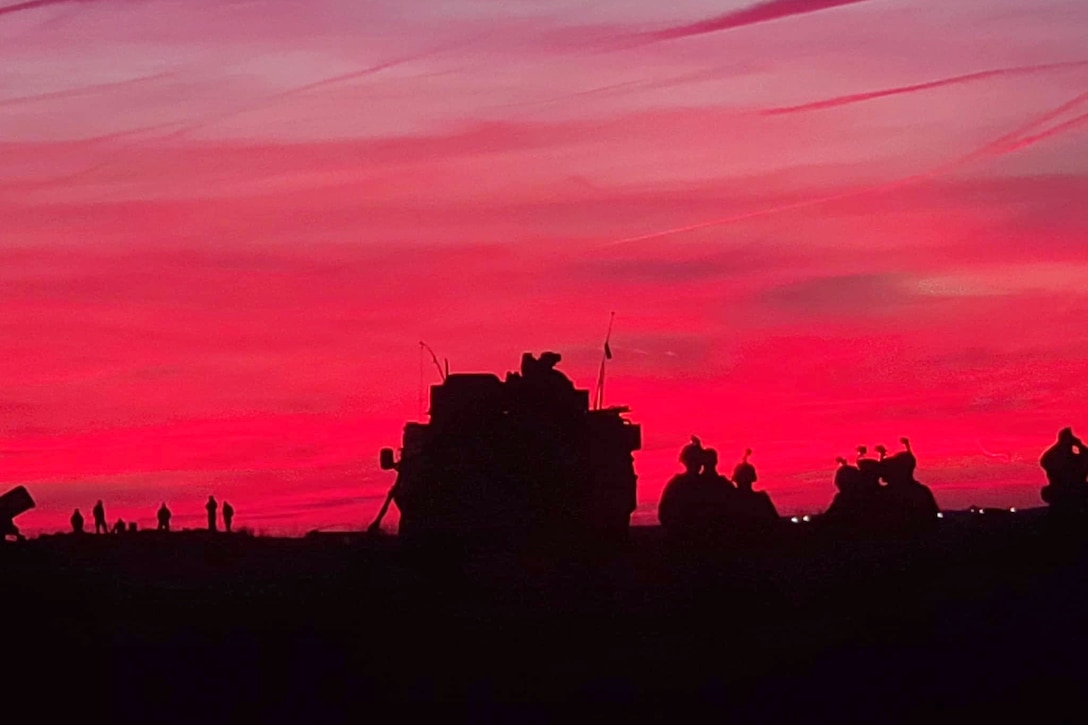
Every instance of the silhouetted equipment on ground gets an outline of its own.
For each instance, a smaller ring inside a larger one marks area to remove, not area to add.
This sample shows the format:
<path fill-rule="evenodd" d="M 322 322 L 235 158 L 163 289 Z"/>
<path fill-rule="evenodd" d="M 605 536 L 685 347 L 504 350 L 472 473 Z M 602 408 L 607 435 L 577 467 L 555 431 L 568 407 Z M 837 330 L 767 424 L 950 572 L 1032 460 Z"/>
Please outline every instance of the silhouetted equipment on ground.
<path fill-rule="evenodd" d="M 900 438 L 905 450 L 889 456 L 883 446 L 876 446 L 878 458 L 866 458 L 866 446 L 858 446 L 857 466 L 851 466 L 842 456 L 836 459 L 839 465 L 834 478 L 837 492 L 830 506 L 821 518 L 824 523 L 831 524 L 842 530 L 857 533 L 902 533 L 936 525 L 939 509 L 930 489 L 913 478 L 917 463 L 907 438 Z"/>
<path fill-rule="evenodd" d="M 1082 514 L 1088 512 L 1088 453 L 1083 442 L 1075 436 L 1071 428 L 1067 427 L 1059 431 L 1056 442 L 1041 455 L 1040 465 L 1045 471 L 1048 483 L 1041 491 L 1041 498 L 1050 505 L 1051 511 L 1058 515 L 1069 514 Z"/>
<path fill-rule="evenodd" d="M 610 543 L 625 537 L 635 505 L 636 481 L 632 453 L 640 447 L 640 427 L 623 417 L 627 409 L 619 406 L 590 411 L 588 391 L 579 389 L 554 366 L 561 360 L 559 354 L 545 351 L 538 359 L 528 352 L 522 356 L 520 372 L 507 374 L 505 380 L 489 373 L 451 374 L 430 390 L 430 421 L 406 423 L 399 462 L 388 448 L 381 452 L 381 468 L 397 470 L 397 478 L 389 497 L 401 511 L 399 534 L 408 539 L 527 538 L 548 541 L 566 537 Z M 370 529 L 376 530 L 388 507 L 389 499 Z"/>
<path fill-rule="evenodd" d="M 10 535 L 20 540 L 24 539 L 14 522 L 15 517 L 33 508 L 35 503 L 26 488 L 22 486 L 18 486 L 0 495 L 0 542 Z"/>
<path fill-rule="evenodd" d="M 120 517 L 115 523 L 112 529 L 111 533 L 116 534 L 122 534 L 126 532 L 126 527 L 125 522 Z"/>
<path fill-rule="evenodd" d="M 224 528 L 226 532 L 232 532 L 232 522 L 234 514 L 234 510 L 228 501 L 224 501 L 222 507 L 222 513 L 224 524 Z"/>
<path fill-rule="evenodd" d="M 84 532 L 84 519 L 78 508 L 76 508 L 70 519 L 70 523 L 72 527 L 73 533 L 79 534 Z"/>

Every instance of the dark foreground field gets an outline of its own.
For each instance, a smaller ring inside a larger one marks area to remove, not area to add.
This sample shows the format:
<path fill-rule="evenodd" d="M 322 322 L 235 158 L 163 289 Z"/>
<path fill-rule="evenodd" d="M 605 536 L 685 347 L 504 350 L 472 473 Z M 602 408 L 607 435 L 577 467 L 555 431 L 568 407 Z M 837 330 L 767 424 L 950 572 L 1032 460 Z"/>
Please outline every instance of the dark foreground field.
<path fill-rule="evenodd" d="M 439 715 L 547 716 L 556 705 L 614 719 L 674 719 L 697 712 L 728 716 L 731 721 L 806 722 L 975 720 L 996 715 L 1079 722 L 1087 711 L 1088 535 L 1048 526 L 1038 511 L 1001 516 L 949 515 L 935 533 L 914 541 L 845 542 L 823 535 L 814 525 L 787 525 L 782 540 L 757 551 L 692 554 L 668 547 L 657 529 L 634 529 L 627 549 L 610 556 L 468 554 L 418 557 L 401 550 L 395 538 L 325 536 L 295 540 L 187 533 L 43 538 L 0 549 L 5 589 L 6 699 L 43 719 L 60 709 L 112 719 L 281 722 L 406 717 L 417 707 Z"/>

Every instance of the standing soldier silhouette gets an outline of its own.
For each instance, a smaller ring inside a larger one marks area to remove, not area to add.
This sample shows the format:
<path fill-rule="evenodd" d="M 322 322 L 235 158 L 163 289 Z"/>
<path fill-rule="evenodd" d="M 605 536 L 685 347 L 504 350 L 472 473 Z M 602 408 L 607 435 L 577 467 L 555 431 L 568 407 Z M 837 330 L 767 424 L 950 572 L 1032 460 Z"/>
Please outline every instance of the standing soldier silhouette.
<path fill-rule="evenodd" d="M 217 531 L 217 525 L 216 514 L 218 505 L 213 495 L 209 495 L 208 500 L 205 507 L 207 512 L 208 531 Z"/>
<path fill-rule="evenodd" d="M 234 513 L 233 507 L 225 500 L 222 507 L 222 513 L 225 531 L 230 533 L 232 530 L 232 521 Z"/>
<path fill-rule="evenodd" d="M 109 533 L 109 527 L 106 520 L 106 517 L 102 500 L 98 500 L 92 510 L 95 529 L 95 533 Z"/>
<path fill-rule="evenodd" d="M 164 501 L 157 512 L 158 528 L 159 531 L 170 531 L 170 523 L 171 513 Z"/>

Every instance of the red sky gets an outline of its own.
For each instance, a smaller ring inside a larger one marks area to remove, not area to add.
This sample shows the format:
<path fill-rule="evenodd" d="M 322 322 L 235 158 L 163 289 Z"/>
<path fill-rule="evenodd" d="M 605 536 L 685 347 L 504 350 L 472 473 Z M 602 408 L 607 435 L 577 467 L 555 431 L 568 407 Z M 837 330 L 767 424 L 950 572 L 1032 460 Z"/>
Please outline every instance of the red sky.
<path fill-rule="evenodd" d="M 458 371 L 514 369 L 522 351 L 559 350 L 565 371 L 582 387 L 592 387 L 609 311 L 617 312 L 607 400 L 630 405 L 644 429 L 638 521 L 652 522 L 656 496 L 690 433 L 699 434 L 730 466 L 746 445 L 782 512 L 819 511 L 830 498 L 834 456 L 908 434 L 920 459 L 919 474 L 945 507 L 1039 504 L 1037 456 L 1063 425 L 1086 427 L 1088 167 L 1088 5 L 1072 1 L 799 0 L 624 2 L 425 0 L 418 2 L 93 0 L 7 3 L 0 17 L 0 483 L 28 485 L 39 507 L 17 521 L 28 532 L 63 528 L 72 509 L 105 498 L 108 515 L 151 524 L 159 501 L 168 500 L 180 525 L 195 525 L 210 491 L 236 506 L 238 524 L 273 533 L 366 524 L 392 480 L 376 468 L 378 448 L 398 443 L 402 422 L 419 416 L 419 339 L 425 340 Z"/>

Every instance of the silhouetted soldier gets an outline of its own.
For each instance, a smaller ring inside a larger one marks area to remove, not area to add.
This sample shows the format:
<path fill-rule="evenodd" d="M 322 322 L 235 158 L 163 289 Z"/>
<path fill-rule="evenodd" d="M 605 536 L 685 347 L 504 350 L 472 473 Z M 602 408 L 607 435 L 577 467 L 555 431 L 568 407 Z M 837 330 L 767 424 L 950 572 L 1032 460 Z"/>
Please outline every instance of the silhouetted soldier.
<path fill-rule="evenodd" d="M 84 525 L 84 519 L 77 507 L 70 519 L 70 523 L 74 533 L 78 534 L 83 533 Z"/>
<path fill-rule="evenodd" d="M 866 456 L 867 452 L 867 448 L 863 445 L 858 445 L 857 450 L 856 465 L 858 470 L 857 483 L 859 491 L 863 493 L 869 493 L 880 488 L 881 465 L 879 460 Z"/>
<path fill-rule="evenodd" d="M 205 507 L 207 512 L 208 531 L 217 531 L 217 525 L 216 514 L 218 505 L 213 495 L 209 495 L 208 500 Z"/>
<path fill-rule="evenodd" d="M 1088 493 L 1086 478 L 1088 474 L 1088 453 L 1083 442 L 1075 436 L 1071 428 L 1067 427 L 1059 431 L 1056 442 L 1041 455 L 1040 465 L 1046 473 L 1048 484 L 1041 490 L 1041 496 L 1054 510 L 1062 512 L 1079 512 L 1084 510 Z"/>
<path fill-rule="evenodd" d="M 126 529 L 126 525 L 123 519 L 119 518 L 115 523 L 112 529 L 112 534 L 121 534 L 125 533 Z"/>
<path fill-rule="evenodd" d="M 157 530 L 162 531 L 170 531 L 170 523 L 171 513 L 164 502 L 163 502 L 157 512 L 157 519 L 158 523 Z"/>
<path fill-rule="evenodd" d="M 222 508 L 222 513 L 225 531 L 230 533 L 232 530 L 232 521 L 234 513 L 234 509 L 228 502 L 224 501 Z"/>
<path fill-rule="evenodd" d="M 753 485 L 758 479 L 755 467 L 747 459 L 752 453 L 751 449 L 746 449 L 742 461 L 734 468 L 733 479 L 736 485 L 736 493 L 731 502 L 731 512 L 736 518 L 736 524 L 749 532 L 763 532 L 778 524 L 779 515 L 768 494 L 764 491 L 753 491 Z"/>
<path fill-rule="evenodd" d="M 703 449 L 700 477 L 705 484 L 712 485 L 723 486 L 729 489 L 735 488 L 732 482 L 717 470 L 718 460 L 717 450 L 710 448 Z"/>
<path fill-rule="evenodd" d="M 881 474 L 887 485 L 884 491 L 890 520 L 900 525 L 913 529 L 936 525 L 939 508 L 930 489 L 913 478 L 917 461 L 911 449 L 909 439 L 903 437 L 900 441 L 905 450 L 881 460 L 882 469 Z"/>
<path fill-rule="evenodd" d="M 860 480 L 860 472 L 857 466 L 850 465 L 845 458 L 840 456 L 835 459 L 839 466 L 835 473 L 834 482 L 837 492 L 825 513 L 827 520 L 839 523 L 855 523 L 864 516 L 864 497 Z"/>
<path fill-rule="evenodd" d="M 665 486 L 659 503 L 658 518 L 664 528 L 671 533 L 685 536 L 706 534 L 722 527 L 731 489 L 721 478 L 710 480 L 701 475 L 706 453 L 697 437 L 692 436 L 691 442 L 681 450 L 680 461 L 686 471 L 672 478 Z"/>
<path fill-rule="evenodd" d="M 109 528 L 106 519 L 103 502 L 98 499 L 92 511 L 95 529 L 95 533 L 109 533 Z"/>

